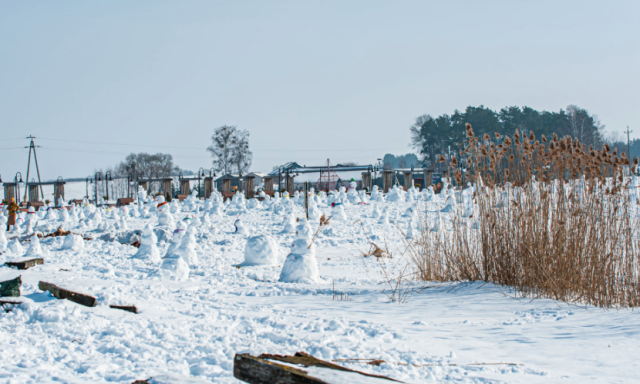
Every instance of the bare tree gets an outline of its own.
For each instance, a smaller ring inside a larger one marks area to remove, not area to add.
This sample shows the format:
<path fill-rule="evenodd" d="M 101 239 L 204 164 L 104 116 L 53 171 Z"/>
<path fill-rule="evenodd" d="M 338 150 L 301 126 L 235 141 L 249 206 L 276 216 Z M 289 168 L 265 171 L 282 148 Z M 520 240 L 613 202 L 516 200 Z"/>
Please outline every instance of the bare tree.
<path fill-rule="evenodd" d="M 207 149 L 211 154 L 213 161 L 213 165 L 216 170 L 225 174 L 236 172 L 241 175 L 247 173 L 252 163 L 252 153 L 249 149 L 249 139 L 250 133 L 245 130 L 238 130 L 236 126 L 229 126 L 225 125 L 216 129 L 211 138 L 213 143 Z"/>
<path fill-rule="evenodd" d="M 249 137 L 250 133 L 245 130 L 236 130 L 235 138 L 235 145 L 233 151 L 233 160 L 234 165 L 240 176 L 248 172 L 252 162 L 252 153 L 249 149 Z"/>
<path fill-rule="evenodd" d="M 235 149 L 237 139 L 236 135 L 237 127 L 224 125 L 216 129 L 211 138 L 213 143 L 206 149 L 210 153 L 213 159 L 213 165 L 216 170 L 224 174 L 228 174 L 233 171 L 234 159 L 234 147 Z"/>
<path fill-rule="evenodd" d="M 131 153 L 119 164 L 114 169 L 114 176 L 123 177 L 131 176 L 134 180 L 139 177 L 144 178 L 167 177 L 173 174 L 180 172 L 180 168 L 174 165 L 171 154 L 156 153 L 156 154 L 139 153 L 137 154 Z"/>

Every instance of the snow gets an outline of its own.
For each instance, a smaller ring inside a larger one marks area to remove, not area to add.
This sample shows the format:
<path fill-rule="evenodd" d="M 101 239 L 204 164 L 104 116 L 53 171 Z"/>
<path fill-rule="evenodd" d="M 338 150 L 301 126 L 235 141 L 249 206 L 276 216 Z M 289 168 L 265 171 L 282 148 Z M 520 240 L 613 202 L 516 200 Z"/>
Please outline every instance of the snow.
<path fill-rule="evenodd" d="M 63 246 L 62 244 L 62 249 L 65 249 L 80 250 L 84 248 L 84 242 L 83 238 L 79 235 L 75 234 L 68 234 L 64 239 Z"/>
<path fill-rule="evenodd" d="M 272 236 L 266 235 L 259 235 L 257 236 L 249 237 L 246 242 L 244 254 L 244 261 L 242 265 L 245 266 L 261 265 L 274 266 L 278 264 L 279 260 L 279 250 L 276 241 Z"/>
<path fill-rule="evenodd" d="M 414 211 L 405 216 L 409 208 L 430 211 L 430 228 L 445 229 L 450 226 L 444 196 L 396 192 L 399 201 L 389 202 L 379 192 L 369 205 L 341 204 L 347 220 L 334 220 L 315 237 L 319 220 L 304 221 L 302 207 L 294 198 L 269 201 L 239 212 L 236 205 L 213 202 L 207 213 L 204 201 L 181 202 L 173 214 L 176 224 L 175 244 L 170 242 L 172 232 L 161 238 L 157 213 L 126 218 L 128 229 L 115 227 L 126 215 L 114 220 L 100 207 L 93 216 L 89 206 L 82 213 L 95 224 L 79 223 L 72 213 L 64 226 L 79 235 L 38 240 L 46 263 L 23 271 L 0 266 L 0 282 L 22 275 L 22 305 L 7 313 L 0 311 L 0 382 L 131 382 L 152 377 L 155 383 L 237 383 L 232 374 L 235 353 L 264 353 L 287 354 L 303 351 L 325 360 L 367 358 L 387 361 L 379 366 L 341 362 L 349 368 L 389 377 L 409 383 L 450 382 L 483 382 L 536 383 L 561 382 L 635 382 L 640 374 L 640 312 L 632 310 L 608 310 L 570 305 L 546 299 L 518 301 L 507 288 L 486 284 L 429 284 L 402 304 L 390 302 L 382 290 L 388 288 L 379 268 L 392 262 L 361 257 L 371 235 L 386 240 L 398 260 Z M 91 308 L 55 298 L 37 288 L 40 280 L 97 297 L 98 306 Z M 20 245 L 14 233 L 6 233 L 11 252 L 0 256 L 10 259 L 20 258 L 31 245 L 26 235 Z M 331 204 L 321 197 L 316 208 L 327 217 L 332 216 Z M 37 228 L 58 229 L 59 220 L 38 219 Z M 139 315 L 109 308 L 109 304 L 138 306 Z M 308 369 L 328 379 L 335 373 L 313 368 Z M 472 363 L 511 363 L 523 365 L 468 365 Z M 140 250 L 129 245 L 142 234 Z M 290 222 L 293 213 L 295 231 L 283 231 Z M 250 258 L 269 261 L 260 265 L 249 265 Z M 296 277 L 297 282 L 281 282 L 282 275 Z M 95 229 L 98 222 L 107 223 L 106 232 Z M 334 300 L 334 293 L 348 295 L 347 300 Z M 204 225 L 186 227 L 197 217 Z M 245 233 L 236 233 L 238 217 Z M 387 218 L 380 224 L 375 211 Z M 84 248 L 70 247 L 68 243 L 83 244 Z M 295 265 L 305 259 L 309 265 Z"/>

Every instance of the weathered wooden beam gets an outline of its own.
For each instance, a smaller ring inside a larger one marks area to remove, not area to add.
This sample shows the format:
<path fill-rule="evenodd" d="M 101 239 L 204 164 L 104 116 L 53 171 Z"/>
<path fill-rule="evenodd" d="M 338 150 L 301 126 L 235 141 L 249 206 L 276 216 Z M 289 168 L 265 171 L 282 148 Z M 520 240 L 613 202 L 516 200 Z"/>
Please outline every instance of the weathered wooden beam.
<path fill-rule="evenodd" d="M 71 291 L 61 288 L 53 284 L 46 282 L 40 281 L 38 286 L 40 290 L 44 291 L 48 291 L 55 297 L 59 299 L 66 299 L 85 306 L 92 307 L 96 306 L 97 300 L 95 297 Z"/>
<path fill-rule="evenodd" d="M 20 288 L 22 283 L 21 276 L 19 276 L 11 280 L 0 282 L 0 297 L 20 297 Z"/>
<path fill-rule="evenodd" d="M 109 307 L 114 309 L 118 309 L 134 313 L 134 314 L 138 314 L 138 311 L 136 306 L 125 306 L 113 305 L 109 305 Z"/>
<path fill-rule="evenodd" d="M 312 366 L 357 373 L 366 376 L 389 380 L 398 382 L 399 381 L 383 376 L 370 374 L 350 369 L 334 363 L 315 358 L 311 355 L 304 352 L 298 352 L 291 356 L 287 356 L 267 354 L 262 354 L 258 357 L 264 359 L 281 361 L 292 364 L 300 365 L 304 367 Z"/>
<path fill-rule="evenodd" d="M 236 354 L 234 361 L 234 377 L 240 380 L 253 384 L 283 383 L 292 384 L 318 384 L 322 383 L 327 384 L 325 381 L 311 376 L 305 371 L 301 369 L 287 365 L 279 364 L 273 360 L 303 367 L 317 367 L 331 369 L 370 377 L 397 382 L 399 381 L 383 376 L 370 374 L 354 370 L 326 361 L 318 359 L 304 352 L 298 352 L 292 356 L 288 356 L 265 354 L 255 357 L 248 354 Z"/>
<path fill-rule="evenodd" d="M 16 267 L 20 270 L 24 270 L 33 267 L 37 265 L 44 264 L 44 260 L 41 258 L 33 258 L 35 259 L 30 259 L 21 261 L 11 262 L 5 262 L 5 265 L 9 267 Z"/>
<path fill-rule="evenodd" d="M 22 302 L 10 301 L 4 300 L 0 300 L 0 307 L 2 307 L 7 313 L 12 311 L 15 308 L 9 307 L 5 307 L 5 305 L 18 305 L 22 304 Z"/>
<path fill-rule="evenodd" d="M 275 383 L 298 384 L 328 384 L 326 382 L 308 375 L 306 371 L 289 366 L 280 364 L 246 354 L 235 354 L 233 373 L 235 378 L 251 384 L 271 384 Z"/>

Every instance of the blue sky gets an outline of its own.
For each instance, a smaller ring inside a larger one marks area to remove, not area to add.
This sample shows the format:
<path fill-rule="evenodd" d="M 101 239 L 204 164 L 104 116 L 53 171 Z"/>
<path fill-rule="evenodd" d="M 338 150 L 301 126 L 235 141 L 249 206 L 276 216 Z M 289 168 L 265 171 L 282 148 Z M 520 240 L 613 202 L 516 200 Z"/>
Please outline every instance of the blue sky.
<path fill-rule="evenodd" d="M 269 171 L 273 165 L 293 160 L 306 165 L 348 161 L 368 164 L 388 153 L 409 153 L 409 127 L 419 114 L 437 115 L 481 104 L 495 109 L 515 105 L 555 111 L 574 103 L 598 115 L 609 130 L 634 129 L 633 137 L 640 137 L 639 85 L 640 51 L 640 1 L 450 1 L 446 2 L 408 1 L 134 1 L 97 2 L 77 1 L 0 1 L 0 173 L 4 180 L 26 170 L 27 150 L 14 148 L 28 145 L 27 140 L 15 140 L 31 134 L 39 138 L 39 160 L 44 179 L 88 176 L 97 168 L 114 165 L 130 152 L 172 152 L 177 164 L 186 169 L 209 168 L 211 163 L 205 149 L 215 128 L 226 123 L 250 131 L 255 171 Z"/>

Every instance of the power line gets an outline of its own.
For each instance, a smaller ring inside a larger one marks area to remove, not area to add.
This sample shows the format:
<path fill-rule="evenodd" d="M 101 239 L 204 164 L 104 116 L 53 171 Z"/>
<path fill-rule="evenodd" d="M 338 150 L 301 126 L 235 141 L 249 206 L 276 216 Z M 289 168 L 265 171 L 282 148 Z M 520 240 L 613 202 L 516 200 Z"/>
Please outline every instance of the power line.
<path fill-rule="evenodd" d="M 70 152 L 82 153 L 101 154 L 116 154 L 120 155 L 129 153 L 125 152 L 102 151 L 96 150 L 87 150 L 68 148 L 52 147 L 40 146 L 41 150 L 48 150 Z M 181 158 L 204 159 L 211 159 L 211 157 L 206 155 L 196 155 L 192 156 L 186 155 L 172 155 L 173 158 Z M 260 157 L 259 160 L 290 160 L 291 156 L 286 157 Z M 367 156 L 339 156 L 340 159 L 362 159 Z M 324 159 L 321 157 L 303 157 L 303 158 L 293 155 L 299 160 L 311 160 Z"/>
<path fill-rule="evenodd" d="M 106 145 L 112 145 L 136 147 L 162 148 L 175 149 L 192 149 L 207 150 L 203 147 L 177 146 L 151 145 L 145 144 L 116 143 L 110 142 L 103 142 L 80 140 L 64 139 L 42 138 L 38 138 L 41 140 L 46 140 L 83 143 Z M 312 151 L 316 152 L 339 151 L 357 152 L 370 151 L 387 151 L 406 150 L 407 148 L 369 148 L 365 149 L 252 149 L 253 152 L 307 152 Z"/>

